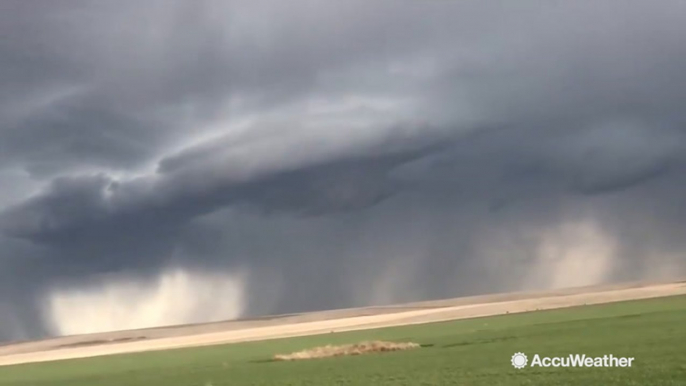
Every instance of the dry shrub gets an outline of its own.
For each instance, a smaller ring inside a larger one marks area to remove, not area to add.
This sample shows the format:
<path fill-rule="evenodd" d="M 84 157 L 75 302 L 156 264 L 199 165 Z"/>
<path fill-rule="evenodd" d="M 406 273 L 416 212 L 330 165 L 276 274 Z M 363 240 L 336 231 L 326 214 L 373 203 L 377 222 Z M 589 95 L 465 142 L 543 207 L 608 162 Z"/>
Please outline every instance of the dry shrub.
<path fill-rule="evenodd" d="M 274 360 L 284 361 L 288 361 L 310 359 L 323 358 L 353 355 L 359 355 L 367 353 L 380 352 L 400 351 L 410 349 L 419 348 L 420 344 L 408 342 L 403 343 L 376 341 L 367 341 L 359 343 L 335 346 L 331 345 L 309 349 L 288 354 L 278 354 L 274 356 Z"/>

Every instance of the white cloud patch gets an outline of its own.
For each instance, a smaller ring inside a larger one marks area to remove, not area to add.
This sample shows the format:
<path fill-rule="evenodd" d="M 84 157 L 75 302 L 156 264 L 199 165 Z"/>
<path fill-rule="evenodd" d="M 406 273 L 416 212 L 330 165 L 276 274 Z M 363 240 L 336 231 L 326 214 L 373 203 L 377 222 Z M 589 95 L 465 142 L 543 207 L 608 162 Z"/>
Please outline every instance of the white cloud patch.
<path fill-rule="evenodd" d="M 246 276 L 240 273 L 229 274 L 221 273 L 194 272 L 178 269 L 162 272 L 155 280 L 143 282 L 135 282 L 125 279 L 110 279 L 89 288 L 57 289 L 48 296 L 48 312 L 52 317 L 54 333 L 60 335 L 69 335 L 144 328 L 159 326 L 218 321 L 236 318 L 241 315 L 244 307 L 244 296 L 243 289 Z"/>
<path fill-rule="evenodd" d="M 559 224 L 561 225 L 544 230 L 540 233 L 536 259 L 533 269 L 526 281 L 538 287 L 549 288 L 561 288 L 592 285 L 602 283 L 606 281 L 613 268 L 617 258 L 618 246 L 616 241 L 591 220 Z"/>

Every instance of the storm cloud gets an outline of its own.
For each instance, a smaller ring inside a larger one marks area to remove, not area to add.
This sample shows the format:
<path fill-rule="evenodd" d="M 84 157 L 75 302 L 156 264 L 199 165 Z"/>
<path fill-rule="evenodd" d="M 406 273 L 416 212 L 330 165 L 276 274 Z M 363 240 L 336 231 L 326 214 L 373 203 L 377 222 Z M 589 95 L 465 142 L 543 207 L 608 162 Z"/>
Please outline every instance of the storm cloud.
<path fill-rule="evenodd" d="M 176 323 L 199 322 L 241 316 L 386 303 L 500 291 L 570 286 L 622 280 L 675 277 L 686 273 L 686 204 L 686 48 L 684 44 L 686 6 L 682 1 L 474 2 L 420 1 L 167 1 L 32 1 L 5 0 L 0 13 L 0 241 L 0 340 Z"/>

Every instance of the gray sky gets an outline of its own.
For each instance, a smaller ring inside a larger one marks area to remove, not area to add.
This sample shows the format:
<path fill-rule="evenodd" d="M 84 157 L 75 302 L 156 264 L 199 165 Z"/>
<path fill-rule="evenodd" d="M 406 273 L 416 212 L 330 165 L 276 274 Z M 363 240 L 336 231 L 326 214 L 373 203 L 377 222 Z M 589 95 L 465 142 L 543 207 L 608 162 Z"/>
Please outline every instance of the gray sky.
<path fill-rule="evenodd" d="M 79 313 L 91 312 L 90 325 L 102 330 L 215 319 L 247 315 L 376 304 L 508 290 L 552 287 L 684 275 L 686 208 L 686 45 L 686 4 L 682 1 L 350 1 L 36 1 L 6 0 L 0 16 L 0 340 L 90 331 L 75 321 Z M 132 287 L 145 302 L 132 302 Z M 145 320 L 136 319 L 145 307 Z"/>

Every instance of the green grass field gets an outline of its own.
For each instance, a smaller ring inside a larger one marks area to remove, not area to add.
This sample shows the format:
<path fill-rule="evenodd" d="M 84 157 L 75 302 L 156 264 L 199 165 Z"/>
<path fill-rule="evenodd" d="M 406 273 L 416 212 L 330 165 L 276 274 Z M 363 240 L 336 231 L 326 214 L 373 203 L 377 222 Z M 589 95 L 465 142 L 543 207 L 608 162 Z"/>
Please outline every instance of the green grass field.
<path fill-rule="evenodd" d="M 4 367 L 0 367 L 0 386 L 67 386 L 190 386 L 253 385 L 489 385 L 686 385 L 686 296 L 676 296 L 649 300 L 634 301 L 430 324 L 199 348 L 184 349 Z M 339 344 L 378 339 L 382 340 L 418 342 L 426 347 L 409 351 L 293 362 L 270 362 L 272 355 L 328 344 Z M 632 368 L 525 368 L 517 371 L 510 365 L 510 357 L 518 350 L 528 354 L 530 359 L 536 353 L 542 356 L 565 356 L 573 354 L 629 356 L 635 358 Z"/>

